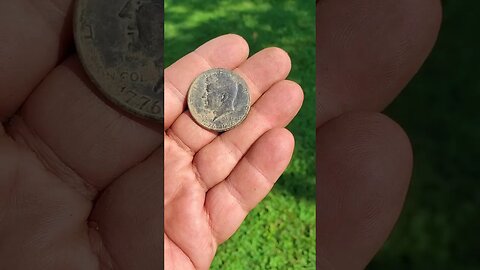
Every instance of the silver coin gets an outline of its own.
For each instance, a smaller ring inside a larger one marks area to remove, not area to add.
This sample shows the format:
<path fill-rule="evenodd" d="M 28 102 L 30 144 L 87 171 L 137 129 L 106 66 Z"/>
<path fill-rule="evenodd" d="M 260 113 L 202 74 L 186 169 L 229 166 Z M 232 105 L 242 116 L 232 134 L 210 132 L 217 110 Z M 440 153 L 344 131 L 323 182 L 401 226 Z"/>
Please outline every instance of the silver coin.
<path fill-rule="evenodd" d="M 191 114 L 197 123 L 208 129 L 221 132 L 231 129 L 237 126 L 245 120 L 250 109 L 250 97 L 248 87 L 245 81 L 238 75 L 226 69 L 211 69 L 198 76 L 193 82 L 189 90 L 188 97 L 188 106 Z"/>
<path fill-rule="evenodd" d="M 77 50 L 81 61 L 86 71 L 92 80 L 103 94 L 116 104 L 130 112 L 140 116 L 161 121 L 163 117 L 163 26 L 163 0 L 77 0 L 74 19 L 74 31 Z"/>

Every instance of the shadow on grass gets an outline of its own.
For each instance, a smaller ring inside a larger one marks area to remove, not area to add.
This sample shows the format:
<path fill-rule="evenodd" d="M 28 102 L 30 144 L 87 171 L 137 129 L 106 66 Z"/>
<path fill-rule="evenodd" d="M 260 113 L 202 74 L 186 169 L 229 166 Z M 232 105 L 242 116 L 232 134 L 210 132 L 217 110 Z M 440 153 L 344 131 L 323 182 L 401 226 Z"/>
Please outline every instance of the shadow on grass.
<path fill-rule="evenodd" d="M 288 194 L 311 201 L 315 201 L 315 69 L 315 11 L 314 2 L 306 4 L 302 1 L 202 1 L 198 0 L 184 1 L 166 0 L 165 31 L 165 62 L 167 66 L 205 42 L 220 35 L 234 33 L 242 36 L 249 42 L 251 55 L 264 48 L 273 46 L 282 48 L 288 52 L 292 60 L 292 71 L 288 79 L 298 82 L 304 90 L 305 96 L 304 105 L 299 114 L 289 127 L 296 139 L 296 150 L 291 164 L 278 183 L 274 191 Z"/>

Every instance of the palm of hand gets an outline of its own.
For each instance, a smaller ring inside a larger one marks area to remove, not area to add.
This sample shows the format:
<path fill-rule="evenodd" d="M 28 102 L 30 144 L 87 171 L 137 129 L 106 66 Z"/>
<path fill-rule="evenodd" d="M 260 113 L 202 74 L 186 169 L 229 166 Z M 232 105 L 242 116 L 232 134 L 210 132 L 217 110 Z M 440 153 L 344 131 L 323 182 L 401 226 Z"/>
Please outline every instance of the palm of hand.
<path fill-rule="evenodd" d="M 234 35 L 227 35 L 212 40 L 177 62 L 166 70 L 165 91 L 166 100 L 165 125 L 165 253 L 165 269 L 208 269 L 218 246 L 233 234 L 250 210 L 267 194 L 290 160 L 293 148 L 293 139 L 290 133 L 283 128 L 297 113 L 302 103 L 302 91 L 297 84 L 284 80 L 290 69 L 289 59 L 285 52 L 274 48 L 266 49 L 246 60 L 248 53 L 248 46 L 244 40 Z M 184 107 L 185 94 L 191 81 L 202 72 L 215 67 L 231 68 L 247 80 L 253 104 L 251 113 L 241 125 L 230 131 L 220 134 L 205 130 L 195 123 Z"/>

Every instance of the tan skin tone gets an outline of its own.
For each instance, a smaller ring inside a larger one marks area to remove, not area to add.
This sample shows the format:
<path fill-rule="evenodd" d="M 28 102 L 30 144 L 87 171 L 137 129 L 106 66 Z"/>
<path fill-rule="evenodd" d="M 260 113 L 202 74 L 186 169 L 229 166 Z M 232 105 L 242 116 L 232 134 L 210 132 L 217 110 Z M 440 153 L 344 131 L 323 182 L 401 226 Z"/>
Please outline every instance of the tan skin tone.
<path fill-rule="evenodd" d="M 294 144 L 292 135 L 283 128 L 295 115 L 302 103 L 302 91 L 297 84 L 285 80 L 291 67 L 288 56 L 279 49 L 267 49 L 249 58 L 247 45 L 239 36 L 227 35 L 209 42 L 165 70 L 165 97 L 168 104 L 165 113 L 165 141 L 161 140 L 163 129 L 114 109 L 96 93 L 75 57 L 68 50 L 72 43 L 70 27 L 71 1 L 63 0 L 37 1 L 9 0 L 0 2 L 0 117 L 3 124 L 0 131 L 0 263 L 6 269 L 160 269 L 165 262 L 166 269 L 208 269 L 218 246 L 232 235 L 247 214 L 267 193 L 289 162 Z M 360 269 L 365 266 L 385 240 L 401 208 L 411 168 L 411 156 L 406 138 L 399 127 L 383 116 L 375 114 L 388 104 L 416 71 L 434 42 L 440 19 L 438 2 L 432 0 L 403 2 L 372 0 L 353 1 L 343 0 L 342 5 L 324 0 L 319 7 L 319 48 L 327 54 L 319 53 L 318 129 L 319 207 L 318 220 L 319 266 L 328 269 Z M 243 125 L 220 136 L 198 127 L 184 111 L 184 94 L 193 77 L 211 67 L 235 68 L 251 87 L 254 110 Z M 383 50 L 355 52 L 356 46 L 338 46 L 337 41 L 349 45 L 354 40 L 374 40 Z M 165 223 L 162 217 L 162 199 L 157 192 L 165 188 Z M 368 29 L 378 25 L 375 19 L 383 23 L 382 34 Z M 405 32 L 411 33 L 410 43 L 403 42 Z M 403 23 L 414 20 L 416 28 Z M 395 83 L 383 78 L 392 74 Z M 405 50 L 397 49 L 394 44 L 403 44 Z M 372 60 L 366 65 L 360 55 Z M 350 9 L 350 16 L 339 16 Z M 165 172 L 158 166 L 165 161 Z M 368 111 L 364 113 L 346 113 L 350 111 Z M 391 15 L 381 17 L 382 10 Z M 391 62 L 402 58 L 401 64 Z"/>
<path fill-rule="evenodd" d="M 290 70 L 290 59 L 285 52 L 277 48 L 268 48 L 248 58 L 248 45 L 240 36 L 226 35 L 210 41 L 165 70 L 165 96 L 167 104 L 165 115 L 165 170 L 165 269 L 208 269 L 214 256 L 217 246 L 229 238 L 238 228 L 250 210 L 258 204 L 268 193 L 289 162 L 293 151 L 294 142 L 292 134 L 283 128 L 291 121 L 300 108 L 303 100 L 303 94 L 299 84 L 285 80 Z M 250 91 L 252 108 L 246 120 L 236 128 L 220 135 L 202 128 L 194 122 L 184 106 L 185 98 L 190 82 L 201 72 L 218 67 L 231 69 L 246 80 Z"/>

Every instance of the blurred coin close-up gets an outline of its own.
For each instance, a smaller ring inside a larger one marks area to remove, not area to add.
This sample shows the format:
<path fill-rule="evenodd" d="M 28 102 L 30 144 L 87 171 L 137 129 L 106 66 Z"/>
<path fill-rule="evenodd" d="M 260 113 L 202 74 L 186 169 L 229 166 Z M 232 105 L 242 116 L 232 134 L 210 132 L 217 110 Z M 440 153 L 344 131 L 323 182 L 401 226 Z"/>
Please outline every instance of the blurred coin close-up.
<path fill-rule="evenodd" d="M 119 1 L 109 0 L 105 1 L 87 0 L 77 0 L 74 19 L 74 31 L 77 50 L 82 63 L 88 74 L 101 92 L 111 101 L 126 110 L 138 116 L 159 121 L 163 120 L 163 45 L 163 14 L 163 0 L 143 0 L 137 1 L 127 0 Z"/>

